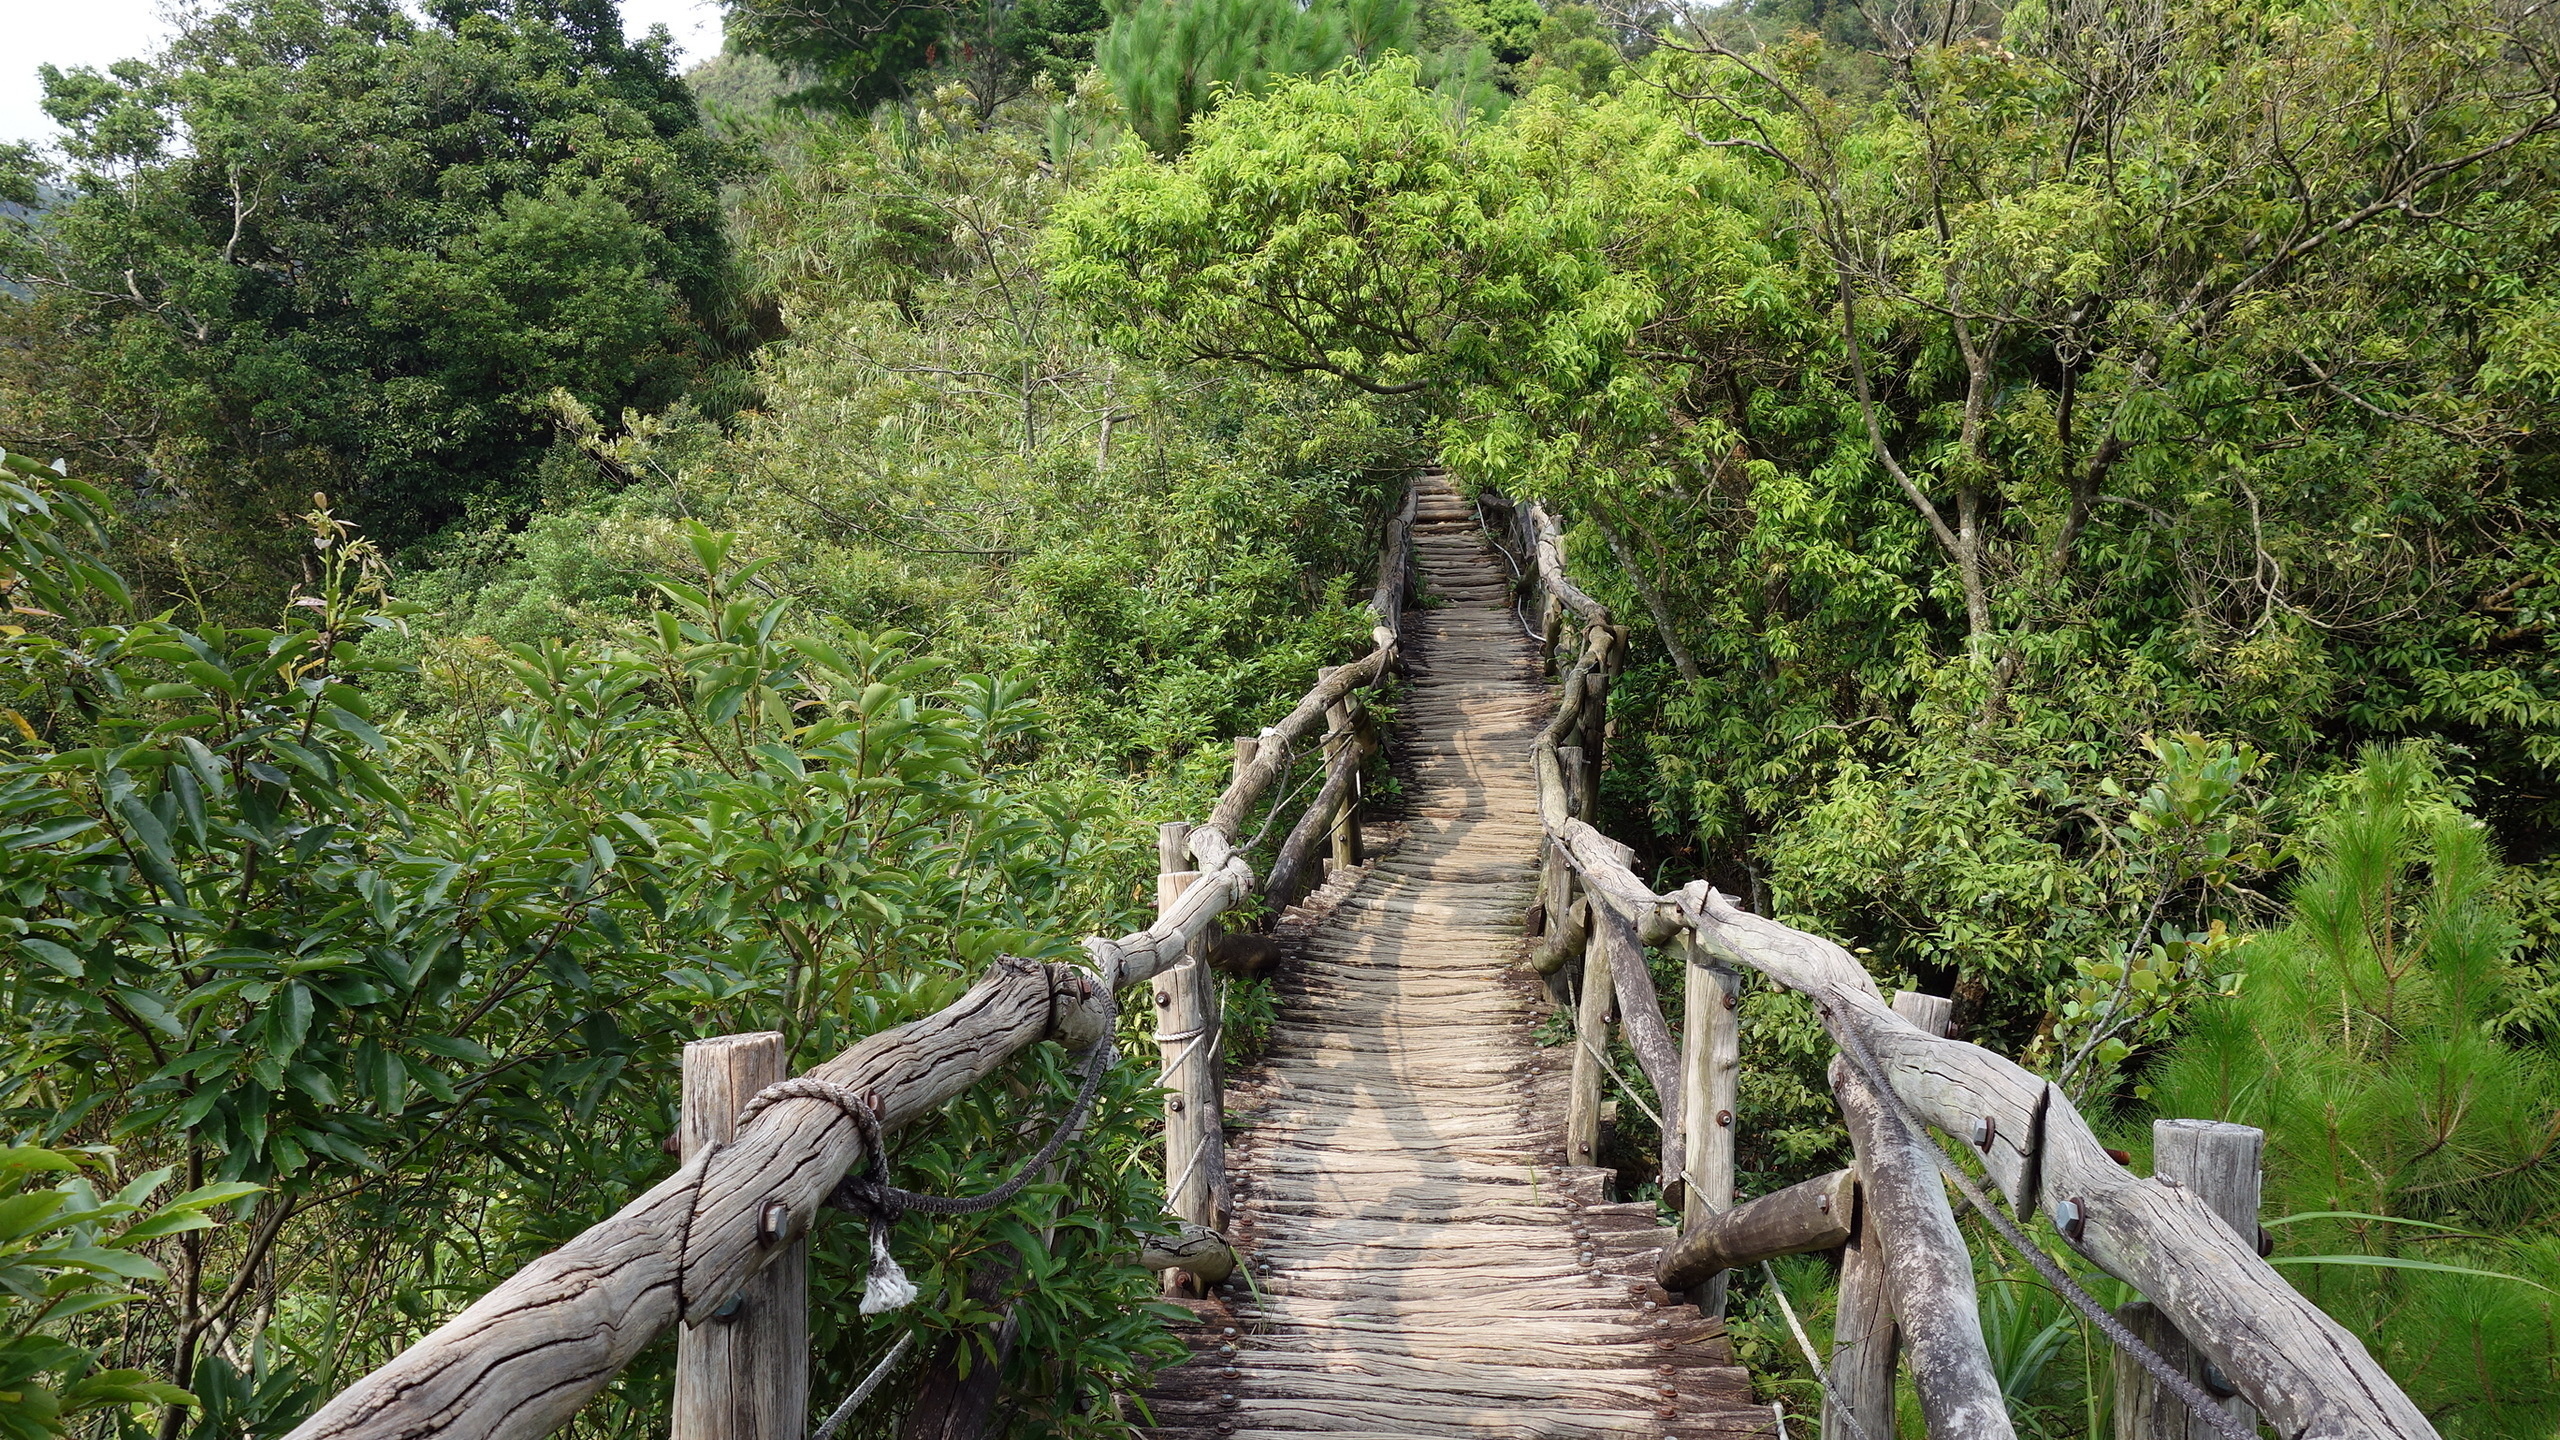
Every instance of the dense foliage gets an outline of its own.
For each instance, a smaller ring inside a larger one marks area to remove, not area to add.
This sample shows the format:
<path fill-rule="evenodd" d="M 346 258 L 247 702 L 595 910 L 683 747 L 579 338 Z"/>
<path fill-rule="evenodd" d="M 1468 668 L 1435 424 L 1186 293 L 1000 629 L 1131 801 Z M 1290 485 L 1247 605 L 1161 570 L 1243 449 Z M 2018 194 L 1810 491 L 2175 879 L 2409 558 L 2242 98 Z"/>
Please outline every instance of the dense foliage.
<path fill-rule="evenodd" d="M 261 1435 L 667 1172 L 675 1046 L 693 1035 L 780 1028 L 800 1064 L 947 1000 L 996 953 L 1047 956 L 1142 913 L 1154 821 L 1200 814 L 1228 748 L 1362 642 L 1376 523 L 1422 458 L 1560 510 L 1577 573 L 1635 627 L 1635 663 L 1612 692 L 1604 819 L 1666 886 L 1697 876 L 1857 948 L 1882 983 L 1955 994 L 1964 1032 L 2046 1074 L 2137 1153 L 2155 1113 L 2265 1126 L 2276 1257 L 2458 1436 L 2547 1432 L 2560 1382 L 2560 1069 L 2560 472 L 2555 466 L 2560 33 L 2526 0 L 1838 5 L 1772 0 L 1689 14 L 1514 0 L 739 2 L 703 108 L 601 0 L 225 0 L 153 60 L 50 78 L 60 163 L 13 148 L 0 172 L 0 439 L 9 455 L 0 654 L 0 1012 L 0 1431 Z M 926 1300 L 887 1325 L 819 1309 L 821 1401 L 913 1329 L 928 1368 L 863 1426 L 1119 1435 L 1165 1340 L 1127 1253 L 1158 1212 L 1144 1075 L 1124 1066 L 1073 1170 L 983 1220 L 900 1227 Z M 2002 1387 L 2040 1434 L 2111 1434 L 2107 1347 L 1986 1233 L 1973 1236 Z M 1745 996 L 1744 1171 L 1756 1190 L 1838 1163 L 1824 1041 L 1797 996 Z M 1066 1084 L 1045 1046 L 905 1138 L 896 1163 L 924 1189 L 975 1190 L 1032 1146 Z M 1771 1398 L 1813 1398 L 1766 1286 L 1742 1285 L 1733 1333 Z M 664 1429 L 666 1346 L 579 1420 L 594 1435 Z M 854 1228 L 821 1230 L 820 1292 L 857 1289 Z M 1803 1257 L 1778 1278 L 1820 1332 L 1828 1262 Z M 1632 1180 L 1657 1140 L 1632 1114 L 1609 1141 Z M 1269 1016 L 1268 993 L 1236 990 L 1238 1033 Z"/>
<path fill-rule="evenodd" d="M 47 109 L 63 126 L 58 205 L 0 224 L 0 275 L 34 299 L 9 315 L 15 375 L 0 422 L 15 438 L 146 478 L 148 503 L 129 518 L 202 551 L 187 568 L 200 586 L 221 587 L 250 536 L 315 488 L 327 489 L 386 542 L 407 543 L 478 505 L 523 510 L 554 432 L 542 398 L 558 388 L 596 407 L 659 409 L 689 392 L 743 340 L 718 192 L 747 160 L 703 131 L 691 96 L 657 43 L 626 41 L 610 0 L 448 1 L 423 18 L 377 0 L 258 0 L 216 10 L 183 29 L 164 55 L 99 71 L 46 72 Z M 292 562 L 252 552 L 263 570 Z"/>

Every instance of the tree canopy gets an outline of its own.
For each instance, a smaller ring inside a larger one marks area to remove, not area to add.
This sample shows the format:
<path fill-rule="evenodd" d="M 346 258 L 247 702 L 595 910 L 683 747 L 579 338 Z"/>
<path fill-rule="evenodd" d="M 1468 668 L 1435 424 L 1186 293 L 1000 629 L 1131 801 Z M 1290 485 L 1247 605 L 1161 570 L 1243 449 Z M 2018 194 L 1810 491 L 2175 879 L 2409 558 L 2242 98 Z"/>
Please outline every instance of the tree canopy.
<path fill-rule="evenodd" d="M 27 441 L 145 468 L 172 502 L 215 515 L 261 512 L 284 490 L 326 488 L 385 540 L 407 543 L 480 503 L 523 507 L 555 431 L 545 397 L 562 390 L 599 409 L 662 408 L 684 396 L 744 340 L 718 192 L 747 159 L 707 133 L 659 41 L 627 41 L 610 0 L 444 1 L 423 18 L 377 0 L 250 0 L 193 19 L 163 55 L 101 71 L 47 72 L 47 109 L 64 127 L 60 203 L 7 224 L 0 271 L 36 297 L 21 323 L 55 332 L 36 385 L 12 404 L 8 426 Z"/>

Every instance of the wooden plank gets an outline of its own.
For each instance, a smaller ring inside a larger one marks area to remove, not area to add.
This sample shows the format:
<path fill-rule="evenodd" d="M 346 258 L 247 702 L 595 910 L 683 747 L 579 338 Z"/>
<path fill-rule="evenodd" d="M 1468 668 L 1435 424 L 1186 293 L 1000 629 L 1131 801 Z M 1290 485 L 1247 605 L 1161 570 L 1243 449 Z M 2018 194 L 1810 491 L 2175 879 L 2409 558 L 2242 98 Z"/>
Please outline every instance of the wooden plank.
<path fill-rule="evenodd" d="M 1882 1237 L 1885 1267 L 1901 1339 L 1930 1434 L 1981 1440 L 2010 1440 L 2014 1433 L 1983 1337 L 1970 1255 L 1956 1226 L 1928 1142 L 1895 1121 L 1844 1058 L 1834 1058 L 1830 1078 L 1857 1156 L 1863 1218 Z"/>
<path fill-rule="evenodd" d="M 1678 1239 L 1665 1249 L 1655 1271 L 1659 1283 L 1672 1293 L 1686 1292 L 1723 1271 L 1754 1265 L 1764 1260 L 1839 1247 L 1850 1238 L 1855 1205 L 1856 1171 L 1844 1168 L 1708 1216 L 1684 1228 Z"/>
<path fill-rule="evenodd" d="M 807 1240 L 790 1242 L 743 1288 L 728 1314 L 680 1331 L 673 1394 L 672 1433 L 676 1440 L 799 1440 L 806 1433 L 810 1354 L 807 1327 Z M 754 1094 L 789 1077 L 787 1048 L 780 1032 L 756 1032 L 696 1041 L 683 1047 L 679 1155 L 686 1162 L 735 1139 L 737 1115 Z"/>

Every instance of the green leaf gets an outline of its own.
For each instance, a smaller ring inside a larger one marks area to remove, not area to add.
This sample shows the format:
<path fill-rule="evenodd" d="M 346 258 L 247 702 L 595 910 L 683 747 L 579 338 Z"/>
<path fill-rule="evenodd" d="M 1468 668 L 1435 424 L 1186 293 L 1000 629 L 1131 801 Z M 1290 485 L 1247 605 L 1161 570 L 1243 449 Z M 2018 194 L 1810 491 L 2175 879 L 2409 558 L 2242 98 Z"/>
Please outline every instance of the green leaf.
<path fill-rule="evenodd" d="M 2426 1221 L 2354 1211 L 2316 1211 L 2299 1213 L 2261 1222 L 2264 1227 L 2272 1229 L 2303 1221 L 2330 1219 L 2349 1219 L 2429 1229 L 2467 1238 L 2493 1240 L 2497 1237 Z"/>
<path fill-rule="evenodd" d="M 80 979 L 85 975 L 85 964 L 74 952 L 54 942 L 34 937 L 22 937 L 19 941 L 21 948 L 69 978 Z"/>
<path fill-rule="evenodd" d="M 2356 1255 L 2328 1255 L 2324 1256 L 2274 1257 L 2269 1263 L 2276 1265 L 2348 1265 L 2430 1272 L 2479 1278 L 2493 1278 L 2524 1284 L 2558 1295 L 2560 1291 L 2528 1278 L 2507 1273 L 2392 1256 Z"/>

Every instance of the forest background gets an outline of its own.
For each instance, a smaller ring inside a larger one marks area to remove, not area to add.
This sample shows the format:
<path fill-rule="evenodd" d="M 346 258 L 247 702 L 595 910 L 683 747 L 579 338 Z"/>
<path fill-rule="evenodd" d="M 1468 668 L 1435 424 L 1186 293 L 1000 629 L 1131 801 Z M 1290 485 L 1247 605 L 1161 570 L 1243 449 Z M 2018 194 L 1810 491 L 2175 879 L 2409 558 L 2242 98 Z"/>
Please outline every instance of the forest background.
<path fill-rule="evenodd" d="M 1493 0 L 976 0 L 735 4 L 731 53 L 685 76 L 601 0 L 222 0 L 196 10 L 163 54 L 46 79 L 58 135 L 0 161 L 0 424 L 11 605 L 0 748 L 0 921 L 11 934 L 0 1080 L 0 1432 L 265 1435 L 664 1174 L 682 1040 L 777 1027 L 802 1063 L 946 1001 L 995 954 L 1057 955 L 1142 913 L 1153 821 L 1199 814 L 1225 754 L 1367 633 L 1353 599 L 1382 513 L 1423 459 L 1564 513 L 1576 572 L 1637 626 L 1635 663 L 1613 695 L 1604 820 L 1667 887 L 1696 876 L 1856 948 L 1882 982 L 1956 995 L 1963 1033 L 2050 1074 L 2140 1153 L 2154 1112 L 2264 1125 L 2278 1263 L 2369 1342 L 2449 1436 L 2547 1435 L 2560 1418 L 2560 1003 L 2559 300 L 2560 35 L 2510 0 L 2029 0 L 1916 7 L 1771 0 L 1700 12 Z M 926 1299 L 883 1324 L 815 1314 L 822 1405 L 912 1329 L 929 1359 L 870 1432 L 1118 1434 L 1167 1342 L 1128 1254 L 1160 1209 L 1143 1075 L 1115 1076 L 1083 1166 L 988 1217 L 901 1232 Z M 1992 1345 L 2015 1412 L 2040 1434 L 2109 1434 L 2109 1357 L 2031 1272 L 1978 1243 Z M 1819 1031 L 1795 996 L 1746 997 L 1745 1191 L 1770 1189 L 1837 1163 Z M 1060 1057 L 1036 1054 L 901 1142 L 900 1174 L 954 1192 L 1003 1174 L 1068 1091 Z M 1735 1335 L 1769 1396 L 1810 1407 L 1765 1284 L 1741 1285 Z M 663 1430 L 670 1348 L 656 1348 L 578 1421 L 582 1434 Z M 860 1261 L 846 1227 L 820 1233 L 819 1293 L 845 1293 Z M 1814 1257 L 1778 1274 L 1820 1331 L 1829 1284 Z M 1656 1140 L 1624 1105 L 1610 1155 L 1635 1182 Z M 1238 1034 L 1268 1018 L 1267 990 L 1234 987 Z"/>

